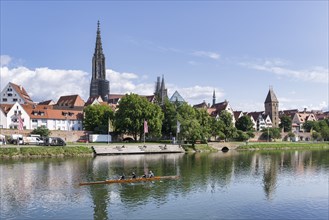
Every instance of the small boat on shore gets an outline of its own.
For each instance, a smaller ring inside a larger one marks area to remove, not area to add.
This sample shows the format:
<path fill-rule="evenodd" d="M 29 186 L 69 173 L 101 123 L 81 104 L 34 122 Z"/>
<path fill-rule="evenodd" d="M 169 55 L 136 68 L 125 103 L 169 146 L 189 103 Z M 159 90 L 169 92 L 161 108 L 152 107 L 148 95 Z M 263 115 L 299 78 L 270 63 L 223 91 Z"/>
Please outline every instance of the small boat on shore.
<path fill-rule="evenodd" d="M 79 184 L 80 186 L 87 185 L 105 184 L 120 183 L 129 183 L 142 182 L 155 181 L 167 179 L 177 179 L 180 177 L 178 176 L 153 176 L 155 177 L 148 178 L 138 177 L 140 178 L 120 179 L 113 179 L 101 181 L 89 182 L 83 182 Z"/>

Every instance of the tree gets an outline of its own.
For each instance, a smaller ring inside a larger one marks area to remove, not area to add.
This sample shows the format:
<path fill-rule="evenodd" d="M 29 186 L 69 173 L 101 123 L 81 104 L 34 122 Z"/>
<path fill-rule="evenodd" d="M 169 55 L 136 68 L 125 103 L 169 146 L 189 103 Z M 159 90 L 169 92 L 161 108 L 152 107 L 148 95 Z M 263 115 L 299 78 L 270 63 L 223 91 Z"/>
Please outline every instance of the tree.
<path fill-rule="evenodd" d="M 199 123 L 201 127 L 201 140 L 203 143 L 207 143 L 211 136 L 211 125 L 212 121 L 211 118 L 208 113 L 206 109 L 196 109 L 196 116 Z"/>
<path fill-rule="evenodd" d="M 138 136 L 141 142 L 144 132 L 144 121 L 148 121 L 147 122 L 149 130 L 148 136 L 153 137 L 157 137 L 161 136 L 161 130 L 163 117 L 164 117 L 160 107 L 157 105 L 150 103 L 147 99 L 136 94 L 127 94 L 119 101 L 119 108 L 115 115 L 115 127 L 118 132 L 122 134 L 128 134 L 133 136 L 136 141 Z"/>
<path fill-rule="evenodd" d="M 225 138 L 225 134 L 223 133 L 224 127 L 225 126 L 223 122 L 224 121 L 218 120 L 215 118 L 211 118 L 211 132 L 210 130 L 211 136 L 215 137 L 215 140 L 217 140 L 217 138 L 221 140 L 224 140 Z"/>
<path fill-rule="evenodd" d="M 263 138 L 271 141 L 273 139 L 277 139 L 281 138 L 281 135 L 280 128 L 266 128 L 262 130 L 262 136 Z"/>
<path fill-rule="evenodd" d="M 282 115 L 284 116 L 280 117 L 281 123 L 279 125 L 280 128 L 283 129 L 284 132 L 290 132 L 292 129 L 292 121 L 291 117 L 290 117 L 286 115 Z"/>
<path fill-rule="evenodd" d="M 164 101 L 164 105 L 162 106 L 162 110 L 164 117 L 162 123 L 162 135 L 166 137 L 170 137 L 172 135 L 176 135 L 177 127 L 177 118 L 176 105 L 172 103 L 168 100 L 167 99 Z"/>
<path fill-rule="evenodd" d="M 201 139 L 201 127 L 199 122 L 197 118 L 197 114 L 196 109 L 195 109 L 186 103 L 182 103 L 184 104 L 178 105 L 177 109 L 178 117 L 177 115 L 178 120 L 181 124 L 181 130 L 179 136 L 181 139 L 185 139 L 192 143 L 193 147 L 196 142 L 196 141 Z"/>
<path fill-rule="evenodd" d="M 91 106 L 87 106 L 84 110 L 84 118 L 83 123 L 85 130 L 92 131 L 96 133 L 104 134 L 108 134 L 109 118 L 112 122 L 114 118 L 114 113 L 110 106 L 100 105 L 89 105 Z"/>
<path fill-rule="evenodd" d="M 41 136 L 42 137 L 48 137 L 51 133 L 48 128 L 45 127 L 45 126 L 41 126 L 37 128 L 32 131 L 31 134 L 36 134 Z"/>
<path fill-rule="evenodd" d="M 249 135 L 246 133 L 240 130 L 237 130 L 235 140 L 240 141 L 247 141 L 249 139 Z"/>
<path fill-rule="evenodd" d="M 235 125 L 238 130 L 245 131 L 249 131 L 253 129 L 253 124 L 250 117 L 245 115 L 241 117 L 236 121 Z"/>
<path fill-rule="evenodd" d="M 319 132 L 320 131 L 320 127 L 318 123 L 319 122 L 313 121 L 307 121 L 303 124 L 303 128 L 305 132 L 310 132 L 312 130 Z"/>
<path fill-rule="evenodd" d="M 219 116 L 219 120 L 221 120 L 223 122 L 224 126 L 222 132 L 223 132 L 225 136 L 225 140 L 232 138 L 233 138 L 236 131 L 236 129 L 233 124 L 232 119 L 232 115 L 228 112 L 223 110 Z"/>

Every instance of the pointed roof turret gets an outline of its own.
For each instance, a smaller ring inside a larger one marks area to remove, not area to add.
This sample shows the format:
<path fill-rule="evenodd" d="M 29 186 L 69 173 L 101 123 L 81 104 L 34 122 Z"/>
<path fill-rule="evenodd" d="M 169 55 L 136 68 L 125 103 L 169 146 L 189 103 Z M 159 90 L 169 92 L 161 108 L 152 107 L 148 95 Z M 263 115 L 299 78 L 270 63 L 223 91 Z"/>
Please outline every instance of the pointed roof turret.
<path fill-rule="evenodd" d="M 161 89 L 162 91 L 165 90 L 165 84 L 164 79 L 164 75 L 162 75 Z"/>
<path fill-rule="evenodd" d="M 266 98 L 265 103 L 276 102 L 278 102 L 278 100 L 274 92 L 272 87 L 270 87 L 269 91 Z"/>
<path fill-rule="evenodd" d="M 96 39 L 95 54 L 99 55 L 102 54 L 103 54 L 102 44 L 101 39 L 100 27 L 100 23 L 98 19 L 97 26 L 97 34 Z"/>

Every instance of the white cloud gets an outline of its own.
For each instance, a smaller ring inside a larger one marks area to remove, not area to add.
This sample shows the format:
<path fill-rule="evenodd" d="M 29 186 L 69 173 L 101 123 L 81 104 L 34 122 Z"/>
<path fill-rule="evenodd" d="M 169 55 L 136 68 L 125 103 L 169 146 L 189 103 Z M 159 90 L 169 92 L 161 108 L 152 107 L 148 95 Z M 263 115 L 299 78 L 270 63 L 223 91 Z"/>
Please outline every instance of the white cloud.
<path fill-rule="evenodd" d="M 195 51 L 191 54 L 195 56 L 210 58 L 211 59 L 217 60 L 221 57 L 220 56 L 219 54 L 215 52 L 203 51 Z"/>
<path fill-rule="evenodd" d="M 12 58 L 10 56 L 6 55 L 1 55 L 0 58 L 0 67 L 6 66 L 11 62 Z"/>
<path fill-rule="evenodd" d="M 280 77 L 285 77 L 299 80 L 304 81 L 318 83 L 328 83 L 328 79 L 329 71 L 328 69 L 320 66 L 312 67 L 308 69 L 300 70 L 296 70 L 284 67 L 282 67 L 288 64 L 284 61 L 277 59 L 274 60 L 266 60 L 260 63 L 246 62 L 248 63 L 240 63 L 240 65 L 246 66 L 246 67 L 257 70 L 272 73 Z"/>
<path fill-rule="evenodd" d="M 44 67 L 45 68 L 37 68 L 33 70 L 25 67 L 19 67 L 11 69 L 7 67 L 1 67 L 1 89 L 10 82 L 23 86 L 31 97 L 33 101 L 37 102 L 50 99 L 54 100 L 56 102 L 60 96 L 65 95 L 71 95 L 78 94 L 84 99 L 88 98 L 89 92 L 89 74 L 85 72 L 78 70 L 55 70 Z"/>

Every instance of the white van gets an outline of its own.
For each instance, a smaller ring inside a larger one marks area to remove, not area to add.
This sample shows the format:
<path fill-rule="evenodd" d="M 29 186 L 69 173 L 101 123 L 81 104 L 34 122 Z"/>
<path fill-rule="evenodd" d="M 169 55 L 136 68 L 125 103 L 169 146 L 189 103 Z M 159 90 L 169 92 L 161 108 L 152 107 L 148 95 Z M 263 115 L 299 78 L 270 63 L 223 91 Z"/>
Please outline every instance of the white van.
<path fill-rule="evenodd" d="M 12 134 L 10 137 L 10 143 L 12 144 L 16 144 L 14 145 L 19 144 L 21 144 L 25 143 L 23 141 L 23 135 L 19 134 Z"/>

